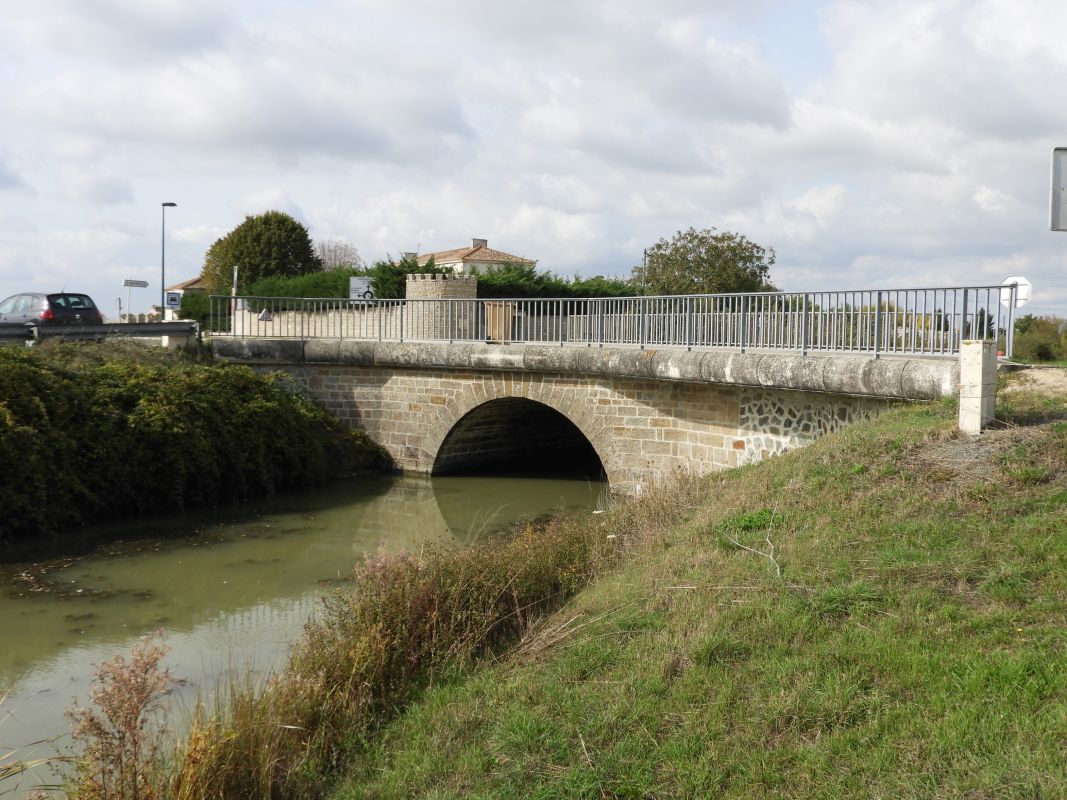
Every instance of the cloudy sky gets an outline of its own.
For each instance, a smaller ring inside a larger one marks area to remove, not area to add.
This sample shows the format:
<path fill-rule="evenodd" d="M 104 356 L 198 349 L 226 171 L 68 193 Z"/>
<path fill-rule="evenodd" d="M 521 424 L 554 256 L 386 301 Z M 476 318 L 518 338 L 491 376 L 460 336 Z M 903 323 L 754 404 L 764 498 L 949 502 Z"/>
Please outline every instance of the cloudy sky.
<path fill-rule="evenodd" d="M 161 201 L 179 203 L 167 212 L 167 284 L 198 275 L 207 246 L 250 214 L 274 208 L 294 214 L 318 237 L 348 239 L 366 259 L 460 247 L 476 236 L 560 274 L 628 274 L 646 246 L 689 226 L 734 230 L 778 251 L 772 279 L 789 290 L 1001 283 L 1008 275 L 1026 275 L 1036 286 L 1031 312 L 1067 314 L 1067 234 L 1048 231 L 1050 149 L 1067 143 L 1067 4 L 1060 0 L 805 2 L 746 0 L 349 0 L 38 0 L 0 0 L 0 297 L 22 290 L 84 290 L 112 313 L 124 278 L 147 279 L 151 287 L 134 293 L 134 311 L 159 299 Z"/>

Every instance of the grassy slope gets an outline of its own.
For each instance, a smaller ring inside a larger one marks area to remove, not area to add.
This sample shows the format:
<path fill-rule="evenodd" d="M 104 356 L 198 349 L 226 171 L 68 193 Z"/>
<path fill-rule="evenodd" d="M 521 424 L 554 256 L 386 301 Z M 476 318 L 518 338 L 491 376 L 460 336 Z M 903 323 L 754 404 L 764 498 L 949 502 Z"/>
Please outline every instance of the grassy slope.
<path fill-rule="evenodd" d="M 387 728 L 374 751 L 355 767 L 337 797 L 1036 797 L 1067 797 L 1067 423 L 1054 421 L 997 432 L 975 443 L 955 436 L 952 405 L 905 408 L 779 459 L 714 478 L 701 503 L 655 547 L 593 586 L 533 632 L 510 659 L 432 689 Z M 1010 413 L 1017 419 L 1064 417 L 1064 398 L 1031 402 L 1016 398 Z"/>

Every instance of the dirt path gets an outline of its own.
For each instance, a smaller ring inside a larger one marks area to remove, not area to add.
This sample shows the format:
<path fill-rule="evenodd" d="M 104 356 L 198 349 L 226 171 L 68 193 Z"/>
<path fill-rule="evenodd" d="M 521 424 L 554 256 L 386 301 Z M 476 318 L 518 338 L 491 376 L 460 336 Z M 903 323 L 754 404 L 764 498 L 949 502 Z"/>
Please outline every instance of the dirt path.
<path fill-rule="evenodd" d="M 1031 391 L 1042 394 L 1055 395 L 1067 395 L 1067 369 L 1056 367 L 1034 367 L 1013 373 L 1003 391 L 1007 394 L 1017 394 Z"/>
<path fill-rule="evenodd" d="M 968 480 L 972 477 L 993 478 L 1002 471 L 998 461 L 1007 453 L 1029 439 L 1040 437 L 1045 426 L 1067 418 L 1067 369 L 1051 367 L 1036 367 L 1010 373 L 999 391 L 1007 400 L 1006 418 L 1000 419 L 980 436 L 968 436 L 956 432 L 941 441 L 931 443 L 913 457 L 913 466 L 936 480 Z"/>

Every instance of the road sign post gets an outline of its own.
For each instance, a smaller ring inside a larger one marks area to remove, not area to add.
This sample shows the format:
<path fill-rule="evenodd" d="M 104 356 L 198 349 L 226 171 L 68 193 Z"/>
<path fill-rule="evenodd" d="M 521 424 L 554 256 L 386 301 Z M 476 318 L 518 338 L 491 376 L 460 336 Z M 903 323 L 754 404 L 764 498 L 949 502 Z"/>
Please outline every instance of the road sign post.
<path fill-rule="evenodd" d="M 135 279 L 124 279 L 123 286 L 127 288 L 127 301 L 126 306 L 127 322 L 129 322 L 131 308 L 130 299 L 132 288 L 147 288 L 149 284 L 147 281 Z M 121 320 L 121 308 L 120 310 L 120 322 Z"/>

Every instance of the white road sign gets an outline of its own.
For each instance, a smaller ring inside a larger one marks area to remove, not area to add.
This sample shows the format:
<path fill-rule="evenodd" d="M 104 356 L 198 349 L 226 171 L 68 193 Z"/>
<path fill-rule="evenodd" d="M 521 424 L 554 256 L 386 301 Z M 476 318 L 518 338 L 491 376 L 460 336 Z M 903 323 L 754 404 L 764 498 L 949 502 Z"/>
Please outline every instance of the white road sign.
<path fill-rule="evenodd" d="M 147 281 L 132 279 L 125 279 L 123 283 L 123 287 L 142 288 L 146 288 L 150 285 Z"/>
<path fill-rule="evenodd" d="M 1016 283 L 1015 302 L 1015 307 L 1018 308 L 1026 304 L 1030 299 L 1032 295 L 1032 284 L 1026 278 L 1018 276 L 1009 277 L 1003 281 L 1002 286 L 1009 286 Z M 1001 298 L 1002 304 L 1007 307 L 1010 303 L 1010 294 L 1002 291 Z"/>
<path fill-rule="evenodd" d="M 350 277 L 350 300 L 371 300 L 375 298 L 370 286 L 370 279 L 365 277 L 353 277 Z"/>

